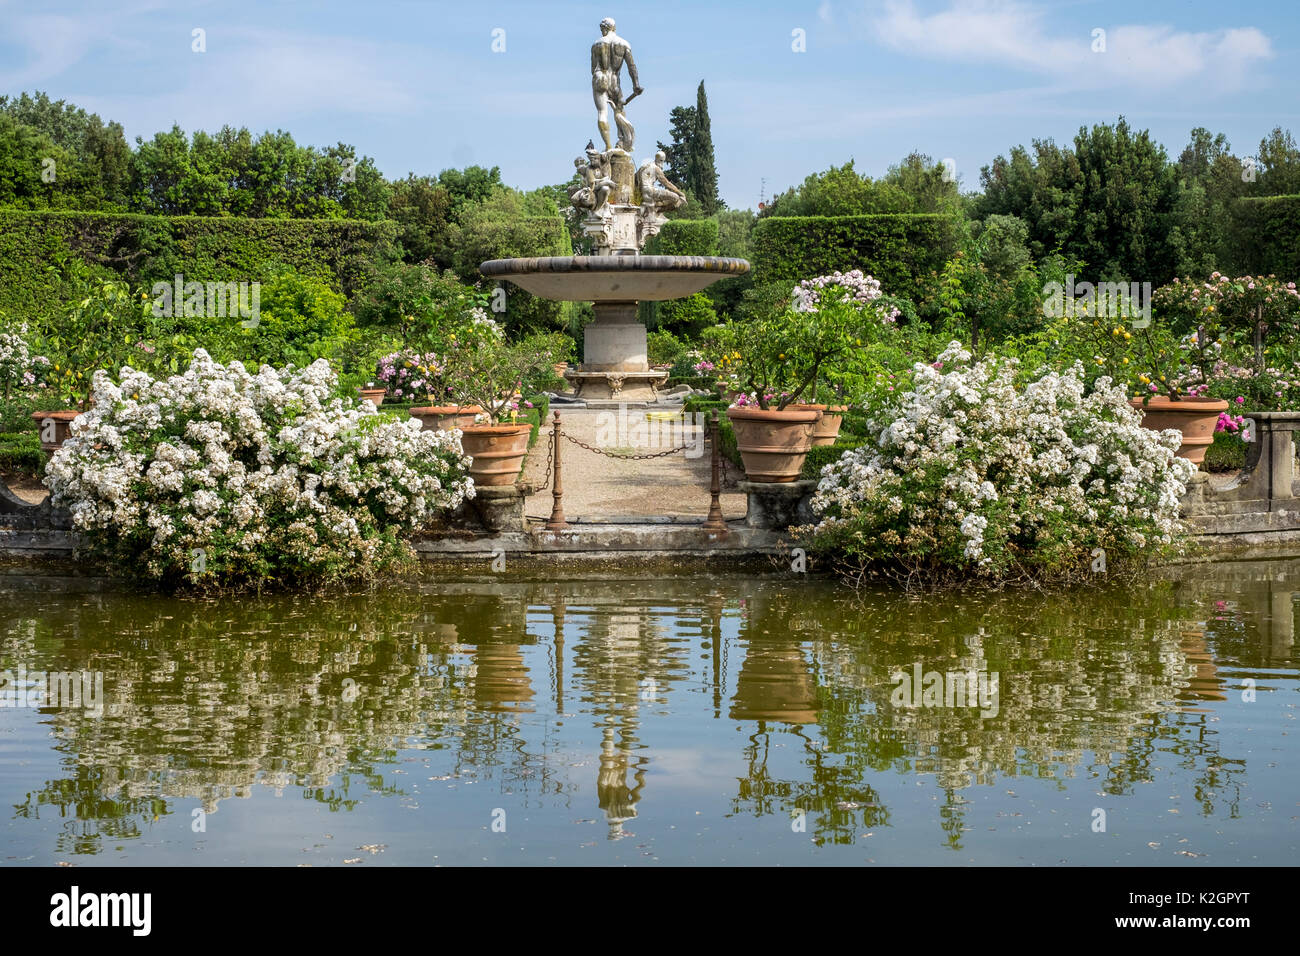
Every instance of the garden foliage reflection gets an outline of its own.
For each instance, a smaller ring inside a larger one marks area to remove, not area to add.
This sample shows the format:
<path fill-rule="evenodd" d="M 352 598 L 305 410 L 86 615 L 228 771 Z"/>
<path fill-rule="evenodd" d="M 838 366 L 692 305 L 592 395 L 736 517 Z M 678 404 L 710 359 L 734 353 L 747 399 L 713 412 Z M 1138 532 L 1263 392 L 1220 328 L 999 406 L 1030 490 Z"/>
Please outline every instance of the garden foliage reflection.
<path fill-rule="evenodd" d="M 736 727 L 738 773 L 728 802 L 732 816 L 806 815 L 809 839 L 844 844 L 893 821 L 880 791 L 886 774 L 919 777 L 939 787 L 938 838 L 959 849 L 970 789 L 1022 777 L 1059 780 L 1088 774 L 1105 795 L 1124 795 L 1151 778 L 1162 753 L 1192 772 L 1201 813 L 1237 815 L 1245 755 L 1221 752 L 1209 723 L 1215 705 L 1240 686 L 1235 675 L 1293 659 L 1289 593 L 1240 586 L 1232 599 L 1191 602 L 1171 583 L 1115 594 L 953 596 L 927 602 L 890 595 L 851 595 L 810 582 L 719 580 L 655 582 L 653 601 L 622 582 L 436 584 L 307 602 L 284 598 L 199 602 L 115 595 L 5 596 L 0 613 L 0 668 L 103 671 L 107 705 L 101 718 L 64 708 L 41 713 L 64 771 L 12 807 L 17 818 L 61 820 L 57 850 L 89 854 L 140 835 L 146 823 L 177 811 L 177 801 L 198 801 L 210 813 L 260 787 L 294 791 L 343 812 L 373 792 L 402 799 L 409 779 L 393 773 L 410 751 L 435 751 L 450 773 L 533 807 L 599 810 L 613 840 L 655 806 L 656 749 L 665 746 L 667 719 Z M 895 692 L 900 673 L 996 673 L 1000 688 L 997 713 L 984 717 L 978 707 L 901 705 Z"/>

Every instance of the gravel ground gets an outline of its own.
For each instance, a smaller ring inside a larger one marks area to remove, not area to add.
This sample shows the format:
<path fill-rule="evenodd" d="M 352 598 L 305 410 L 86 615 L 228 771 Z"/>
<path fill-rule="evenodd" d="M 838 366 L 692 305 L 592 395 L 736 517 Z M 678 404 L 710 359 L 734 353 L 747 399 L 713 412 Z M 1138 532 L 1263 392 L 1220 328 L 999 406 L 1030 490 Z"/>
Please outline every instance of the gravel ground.
<path fill-rule="evenodd" d="M 27 477 L 6 477 L 4 479 L 10 491 L 18 498 L 31 504 L 38 504 L 48 496 L 48 492 L 38 479 Z"/>
<path fill-rule="evenodd" d="M 699 427 L 679 422 L 648 421 L 646 410 L 560 408 L 563 433 L 593 446 L 622 454 L 654 453 L 689 444 L 689 451 L 649 460 L 624 461 L 597 454 L 564 440 L 562 450 L 563 507 L 568 520 L 607 517 L 650 516 L 706 517 L 710 502 L 710 449 Z M 545 478 L 550 429 L 549 421 L 529 456 L 524 469 L 524 480 L 540 485 Z M 745 517 L 747 496 L 724 484 L 720 502 L 726 519 Z M 550 515 L 553 499 L 550 487 L 527 498 L 526 514 L 544 518 Z M 738 470 L 728 464 L 728 473 L 733 484 Z"/>

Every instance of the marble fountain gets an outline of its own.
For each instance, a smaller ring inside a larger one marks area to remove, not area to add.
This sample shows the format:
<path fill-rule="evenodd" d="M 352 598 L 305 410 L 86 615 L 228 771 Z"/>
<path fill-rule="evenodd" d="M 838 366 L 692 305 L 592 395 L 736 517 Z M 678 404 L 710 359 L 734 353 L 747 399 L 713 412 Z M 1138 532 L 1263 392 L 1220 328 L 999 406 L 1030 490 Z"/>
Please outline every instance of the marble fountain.
<path fill-rule="evenodd" d="M 592 88 L 604 150 L 589 141 L 584 156 L 574 160 L 580 182 L 570 190 L 570 201 L 582 215 L 582 231 L 592 242 L 593 255 L 489 260 L 479 266 L 486 278 L 508 281 L 534 295 L 553 301 L 592 302 L 595 317 L 583 331 L 583 363 L 564 375 L 587 405 L 653 402 L 669 373 L 648 366 L 646 328 L 637 318 L 639 301 L 666 301 L 689 296 L 722 279 L 747 273 L 751 265 L 741 258 L 644 255 L 641 251 L 667 220 L 666 213 L 686 205 L 686 194 L 665 176 L 663 151 L 637 165 L 633 162 L 634 130 L 625 113 L 627 104 L 642 92 L 630 45 L 616 33 L 614 20 L 607 18 L 600 23 L 602 36 L 591 49 Z M 634 91 L 624 98 L 619 77 L 625 66 Z M 612 111 L 617 129 L 617 141 L 612 143 L 609 116 Z"/>

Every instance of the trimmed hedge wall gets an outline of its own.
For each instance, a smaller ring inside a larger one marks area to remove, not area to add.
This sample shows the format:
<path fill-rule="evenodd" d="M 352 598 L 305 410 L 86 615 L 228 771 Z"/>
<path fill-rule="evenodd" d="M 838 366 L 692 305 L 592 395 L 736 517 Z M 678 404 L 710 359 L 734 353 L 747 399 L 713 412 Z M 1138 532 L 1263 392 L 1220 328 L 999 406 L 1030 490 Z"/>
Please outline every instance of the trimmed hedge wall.
<path fill-rule="evenodd" d="M 0 274 L 0 310 L 12 316 L 33 317 L 61 307 L 50 294 L 52 283 L 47 271 L 54 262 L 70 254 L 137 284 L 149 285 L 181 273 L 201 280 L 263 281 L 282 265 L 320 277 L 345 294 L 350 294 L 361 276 L 363 261 L 396 238 L 398 224 L 386 221 L 255 219 L 223 217 L 168 217 L 104 213 L 0 210 L 0 261 L 6 266 Z"/>
<path fill-rule="evenodd" d="M 1284 281 L 1300 281 L 1300 194 L 1268 197 L 1240 199 L 1235 205 L 1232 244 L 1233 272 L 1237 274 L 1274 274 Z"/>
<path fill-rule="evenodd" d="M 671 219 L 663 225 L 659 233 L 648 241 L 644 250 L 645 254 L 662 255 L 687 255 L 712 256 L 718 254 L 719 228 L 717 219 Z"/>
<path fill-rule="evenodd" d="M 649 255 L 688 255 L 709 256 L 718 255 L 719 226 L 716 219 L 675 219 L 667 222 L 661 227 L 661 231 L 647 242 L 643 253 Z M 641 322 L 651 329 L 660 328 L 660 307 L 664 304 L 653 300 L 640 303 L 638 315 Z"/>
<path fill-rule="evenodd" d="M 753 231 L 751 260 L 755 282 L 793 281 L 859 268 L 880 280 L 884 293 L 918 299 L 927 275 L 940 271 L 956 249 L 958 221 L 942 214 L 882 214 L 828 217 L 760 217 Z"/>
<path fill-rule="evenodd" d="M 463 280 L 472 283 L 483 280 L 477 268 L 482 261 L 501 258 L 526 258 L 552 256 L 569 256 L 573 254 L 572 241 L 566 221 L 558 217 L 522 217 L 514 220 L 500 222 L 474 232 L 469 244 L 458 251 L 459 272 Z M 536 297 L 511 283 L 507 287 L 506 311 L 503 317 L 512 332 L 523 330 L 551 331 L 568 328 L 576 307 L 575 303 L 556 302 Z M 488 288 L 494 287 L 497 283 L 491 279 L 484 284 Z"/>

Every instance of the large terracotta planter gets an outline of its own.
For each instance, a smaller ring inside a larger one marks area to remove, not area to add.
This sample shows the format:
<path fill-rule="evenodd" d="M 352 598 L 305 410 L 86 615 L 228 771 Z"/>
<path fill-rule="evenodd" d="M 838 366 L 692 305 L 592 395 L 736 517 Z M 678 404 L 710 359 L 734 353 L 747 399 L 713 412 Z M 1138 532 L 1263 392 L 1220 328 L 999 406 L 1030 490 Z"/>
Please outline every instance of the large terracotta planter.
<path fill-rule="evenodd" d="M 381 406 L 386 395 L 386 388 L 358 388 L 359 394 L 362 400 L 370 400 L 377 408 Z"/>
<path fill-rule="evenodd" d="M 532 426 L 528 424 L 503 424 L 499 425 L 471 425 L 463 427 L 461 440 L 463 451 L 473 459 L 469 471 L 476 486 L 506 486 L 514 484 L 521 472 L 526 455 Z"/>
<path fill-rule="evenodd" d="M 423 429 L 447 431 L 458 428 L 462 429 L 474 424 L 476 416 L 483 413 L 483 409 L 475 405 L 461 406 L 445 406 L 412 407 L 408 413 L 413 417 L 421 420 Z"/>
<path fill-rule="evenodd" d="M 83 413 L 78 410 L 56 410 L 54 411 L 38 411 L 31 413 L 31 418 L 35 421 L 40 432 L 42 450 L 51 458 L 70 436 L 70 424 Z M 49 433 L 47 422 L 53 423 L 53 433 Z"/>
<path fill-rule="evenodd" d="M 808 409 L 819 410 L 822 414 L 814 429 L 812 439 L 813 446 L 829 446 L 834 444 L 838 436 L 843 418 L 843 413 L 847 410 L 847 406 L 842 405 L 832 406 L 798 403 L 787 408 Z"/>
<path fill-rule="evenodd" d="M 1228 408 L 1227 400 L 1186 398 L 1176 401 L 1164 396 L 1154 396 L 1145 405 L 1142 399 L 1132 399 L 1129 404 L 1143 413 L 1142 425 L 1153 430 L 1176 429 L 1182 434 L 1183 442 L 1177 454 L 1191 461 L 1198 466 L 1202 464 L 1208 447 L 1213 443 L 1219 414 Z"/>
<path fill-rule="evenodd" d="M 808 452 L 811 448 L 813 431 L 823 413 L 818 409 L 788 408 L 782 411 L 765 410 L 755 407 L 732 407 L 726 413 L 733 427 L 748 480 L 754 482 L 792 482 L 798 478 Z"/>

